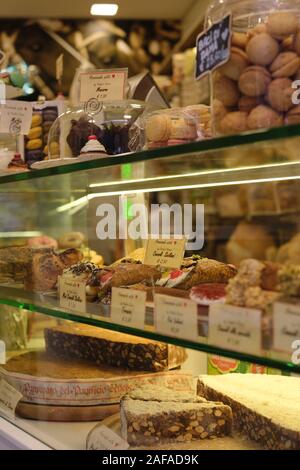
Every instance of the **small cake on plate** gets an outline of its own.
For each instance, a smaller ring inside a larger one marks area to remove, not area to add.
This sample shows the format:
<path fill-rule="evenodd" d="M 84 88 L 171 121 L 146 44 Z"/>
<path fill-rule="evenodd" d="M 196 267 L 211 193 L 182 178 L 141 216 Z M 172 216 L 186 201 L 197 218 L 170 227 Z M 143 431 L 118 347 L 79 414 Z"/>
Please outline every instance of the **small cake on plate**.
<path fill-rule="evenodd" d="M 96 135 L 92 135 L 88 137 L 88 141 L 87 142 L 81 150 L 80 155 L 82 156 L 86 156 L 90 154 L 98 154 L 107 155 L 107 153 L 104 146 L 99 142 Z"/>

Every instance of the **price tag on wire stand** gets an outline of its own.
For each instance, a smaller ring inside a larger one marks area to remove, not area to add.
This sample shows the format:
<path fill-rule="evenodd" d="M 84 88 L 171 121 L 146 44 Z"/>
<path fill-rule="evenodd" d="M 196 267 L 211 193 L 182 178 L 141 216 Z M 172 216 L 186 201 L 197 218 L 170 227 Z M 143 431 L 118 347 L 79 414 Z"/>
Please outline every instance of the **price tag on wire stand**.
<path fill-rule="evenodd" d="M 147 241 L 144 260 L 144 264 L 151 266 L 160 266 L 166 268 L 173 269 L 177 269 L 181 266 L 184 255 L 186 243 L 186 239 L 151 239 L 150 237 Z"/>
<path fill-rule="evenodd" d="M 60 303 L 60 307 L 67 310 L 71 310 L 82 314 L 86 314 L 86 284 L 82 282 L 61 277 L 59 279 L 59 289 Z"/>

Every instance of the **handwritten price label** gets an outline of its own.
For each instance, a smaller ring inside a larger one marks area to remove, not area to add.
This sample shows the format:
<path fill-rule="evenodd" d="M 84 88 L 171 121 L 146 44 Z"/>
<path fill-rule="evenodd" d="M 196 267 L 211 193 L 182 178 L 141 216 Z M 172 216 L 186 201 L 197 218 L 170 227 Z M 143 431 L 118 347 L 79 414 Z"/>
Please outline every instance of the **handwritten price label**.
<path fill-rule="evenodd" d="M 183 259 L 186 243 L 186 239 L 148 239 L 146 247 L 144 260 L 144 264 L 151 266 L 160 266 L 171 269 L 175 269 L 180 268 Z"/>
<path fill-rule="evenodd" d="M 275 302 L 273 310 L 273 326 L 274 332 L 273 337 L 274 345 L 274 349 L 280 351 L 292 354 L 293 350 L 292 346 L 293 342 L 300 339 L 300 305 L 295 305 L 287 303 L 279 302 Z"/>
<path fill-rule="evenodd" d="M 106 426 L 102 425 L 98 425 L 93 429 L 90 432 L 87 438 L 87 450 L 126 450 L 129 448 L 129 444 L 113 431 Z"/>
<path fill-rule="evenodd" d="M 128 69 L 114 69 L 112 70 L 97 70 L 89 72 L 84 72 L 80 74 L 80 102 L 85 103 L 95 99 L 101 102 L 116 100 L 123 100 L 126 95 L 126 85 L 128 73 Z"/>
<path fill-rule="evenodd" d="M 80 313 L 86 313 L 86 285 L 85 283 L 60 277 L 59 280 L 60 307 L 67 310 L 71 310 Z"/>
<path fill-rule="evenodd" d="M 261 311 L 259 310 L 244 308 L 223 304 L 212 304 L 209 310 L 209 340 L 210 344 L 228 349 L 251 354 L 261 354 Z"/>
<path fill-rule="evenodd" d="M 15 417 L 15 410 L 19 401 L 21 400 L 22 396 L 22 394 L 3 379 L 1 379 L 0 382 L 0 409 L 7 415 Z"/>
<path fill-rule="evenodd" d="M 155 328 L 158 333 L 194 341 L 198 341 L 197 303 L 189 300 L 160 294 L 156 294 L 154 297 L 155 313 Z"/>
<path fill-rule="evenodd" d="M 5 133 L 9 133 L 13 135 L 24 135 L 28 134 L 31 127 L 32 117 L 32 104 L 25 102 L 10 100 L 0 105 L 1 114 L 0 121 L 0 132 Z"/>
<path fill-rule="evenodd" d="M 112 288 L 111 316 L 111 320 L 115 323 L 133 327 L 139 329 L 144 329 L 145 320 L 146 302 L 146 292 L 131 289 L 117 288 Z"/>

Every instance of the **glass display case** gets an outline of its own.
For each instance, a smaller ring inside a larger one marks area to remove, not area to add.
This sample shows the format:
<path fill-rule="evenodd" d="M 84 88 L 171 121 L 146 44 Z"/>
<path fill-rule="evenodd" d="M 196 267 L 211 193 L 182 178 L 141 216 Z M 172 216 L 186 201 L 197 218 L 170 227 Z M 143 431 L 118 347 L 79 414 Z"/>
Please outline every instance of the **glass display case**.
<path fill-rule="evenodd" d="M 300 276 L 299 226 L 300 188 L 300 128 L 296 125 L 129 154 L 0 176 L 1 220 L 0 225 L 0 439 L 20 448 L 104 449 L 101 432 L 106 425 L 131 448 L 174 449 L 300 449 L 300 422 L 296 398 L 300 396 Z M 180 257 L 167 243 L 184 246 L 184 255 Z M 164 243 L 168 248 L 150 243 L 151 238 Z M 152 257 L 158 262 L 144 262 Z M 10 396 L 5 405 L 4 394 Z"/>

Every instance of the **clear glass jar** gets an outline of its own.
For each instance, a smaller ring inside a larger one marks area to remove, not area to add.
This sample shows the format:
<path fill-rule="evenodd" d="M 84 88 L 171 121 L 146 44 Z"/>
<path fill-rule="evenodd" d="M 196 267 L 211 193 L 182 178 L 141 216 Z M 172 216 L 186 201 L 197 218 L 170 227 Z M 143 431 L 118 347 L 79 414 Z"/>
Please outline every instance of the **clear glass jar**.
<path fill-rule="evenodd" d="M 232 18 L 231 56 L 228 62 L 214 71 L 211 76 L 211 101 L 213 116 L 214 130 L 216 134 L 232 134 L 290 124 L 300 123 L 300 106 L 293 102 L 293 94 L 296 90 L 292 88 L 293 81 L 300 78 L 300 0 L 219 0 L 208 7 L 205 24 L 206 28 L 231 12 Z"/>

